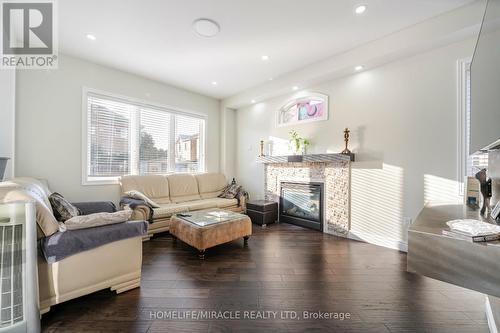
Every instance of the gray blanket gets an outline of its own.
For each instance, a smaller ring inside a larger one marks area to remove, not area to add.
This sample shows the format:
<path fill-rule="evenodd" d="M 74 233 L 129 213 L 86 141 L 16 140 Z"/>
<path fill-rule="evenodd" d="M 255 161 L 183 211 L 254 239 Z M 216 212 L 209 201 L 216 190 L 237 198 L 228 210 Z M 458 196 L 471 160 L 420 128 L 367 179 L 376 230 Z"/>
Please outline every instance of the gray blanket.
<path fill-rule="evenodd" d="M 128 221 L 122 223 L 77 230 L 73 230 L 62 232 L 58 232 L 50 236 L 40 240 L 40 248 L 46 260 L 50 264 L 61 260 L 75 254 L 88 250 L 113 242 L 146 234 L 148 225 L 146 221 Z"/>
<path fill-rule="evenodd" d="M 136 208 L 137 206 L 142 205 L 149 207 L 149 214 L 148 219 L 149 223 L 153 223 L 153 207 L 149 204 L 146 202 L 142 200 L 133 198 L 126 196 L 125 196 L 121 198 L 120 202 L 120 206 L 128 205 L 132 210 Z"/>

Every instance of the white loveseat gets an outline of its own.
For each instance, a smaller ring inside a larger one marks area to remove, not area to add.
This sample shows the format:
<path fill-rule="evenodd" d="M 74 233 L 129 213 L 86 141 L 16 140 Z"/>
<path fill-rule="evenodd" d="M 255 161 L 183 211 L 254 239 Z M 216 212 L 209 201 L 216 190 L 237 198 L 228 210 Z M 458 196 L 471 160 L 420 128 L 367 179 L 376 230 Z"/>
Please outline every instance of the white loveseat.
<path fill-rule="evenodd" d="M 218 197 L 226 186 L 227 182 L 225 176 L 220 173 L 205 173 L 201 174 L 183 174 L 161 175 L 131 176 L 122 176 L 120 182 L 121 186 L 122 196 L 126 196 L 126 192 L 134 190 L 142 193 L 161 207 L 153 208 L 152 217 L 152 222 L 149 226 L 148 231 L 149 236 L 159 232 L 163 232 L 169 230 L 171 216 L 176 213 L 187 211 L 192 211 L 211 208 L 219 208 L 237 212 L 241 212 L 245 210 L 245 196 L 242 192 L 237 198 L 232 199 L 220 198 Z M 148 220 L 152 209 L 145 204 L 134 207 L 133 219 Z"/>

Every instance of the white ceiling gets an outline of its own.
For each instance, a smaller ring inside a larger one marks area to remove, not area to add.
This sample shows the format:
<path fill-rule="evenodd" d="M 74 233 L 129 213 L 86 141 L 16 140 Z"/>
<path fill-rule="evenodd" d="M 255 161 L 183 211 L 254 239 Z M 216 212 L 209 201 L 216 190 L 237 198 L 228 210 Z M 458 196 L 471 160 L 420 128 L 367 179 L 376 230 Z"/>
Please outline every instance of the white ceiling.
<path fill-rule="evenodd" d="M 76 56 L 217 98 L 228 97 L 288 73 L 397 31 L 471 2 L 471 0 L 240 0 L 105 0 L 59 0 L 59 39 L 60 52 Z M 221 32 L 214 38 L 203 38 L 194 33 L 191 27 L 192 22 L 199 17 L 211 18 L 220 24 Z M 354 7 L 360 3 L 369 5 L 367 11 L 361 16 L 354 15 Z M 92 42 L 84 36 L 88 33 L 94 34 L 98 39 Z M 271 59 L 266 62 L 261 61 L 261 55 L 268 55 Z M 217 86 L 212 85 L 211 81 L 217 81 Z"/>

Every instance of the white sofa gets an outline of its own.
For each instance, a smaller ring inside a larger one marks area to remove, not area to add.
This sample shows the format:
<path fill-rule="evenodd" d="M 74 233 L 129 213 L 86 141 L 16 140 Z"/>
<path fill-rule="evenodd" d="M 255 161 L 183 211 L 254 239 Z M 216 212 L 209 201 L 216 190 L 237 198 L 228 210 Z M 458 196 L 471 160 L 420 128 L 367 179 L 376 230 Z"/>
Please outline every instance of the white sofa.
<path fill-rule="evenodd" d="M 38 261 L 38 272 L 40 309 L 42 314 L 48 312 L 51 306 L 72 299 L 103 289 L 109 288 L 117 293 L 123 292 L 140 286 L 142 259 L 142 241 L 143 235 L 119 240 L 69 256 L 61 260 L 49 264 L 39 250 Z M 19 178 L 0 183 L 0 198 L 2 202 L 23 201 L 34 201 L 36 205 L 37 224 L 38 238 L 57 236 L 58 230 L 58 224 L 54 217 L 48 198 L 51 192 L 45 182 L 31 178 Z M 109 203 L 114 210 L 114 204 Z"/>
<path fill-rule="evenodd" d="M 245 195 L 241 192 L 238 198 L 231 199 L 221 198 L 218 197 L 226 186 L 227 182 L 225 176 L 220 173 L 204 173 L 202 174 L 174 174 L 170 175 L 122 176 L 120 182 L 121 186 L 122 196 L 126 196 L 125 192 L 133 190 L 141 192 L 160 206 L 159 208 L 153 208 L 153 217 L 152 222 L 149 226 L 148 231 L 149 236 L 159 232 L 163 232 L 169 230 L 171 216 L 176 213 L 186 211 L 192 211 L 211 208 L 219 208 L 242 213 L 245 209 Z M 152 209 L 146 205 L 140 205 L 134 208 L 133 219 L 148 220 Z"/>

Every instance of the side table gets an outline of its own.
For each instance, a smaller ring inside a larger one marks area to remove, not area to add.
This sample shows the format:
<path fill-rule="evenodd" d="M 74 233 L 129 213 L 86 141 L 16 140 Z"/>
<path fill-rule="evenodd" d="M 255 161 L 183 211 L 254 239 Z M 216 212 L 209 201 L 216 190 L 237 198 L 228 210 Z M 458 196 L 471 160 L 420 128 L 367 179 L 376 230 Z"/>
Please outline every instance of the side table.
<path fill-rule="evenodd" d="M 251 200 L 246 203 L 246 214 L 249 216 L 253 223 L 260 225 L 264 228 L 269 224 L 276 222 L 278 219 L 278 203 L 273 201 L 261 200 Z"/>

